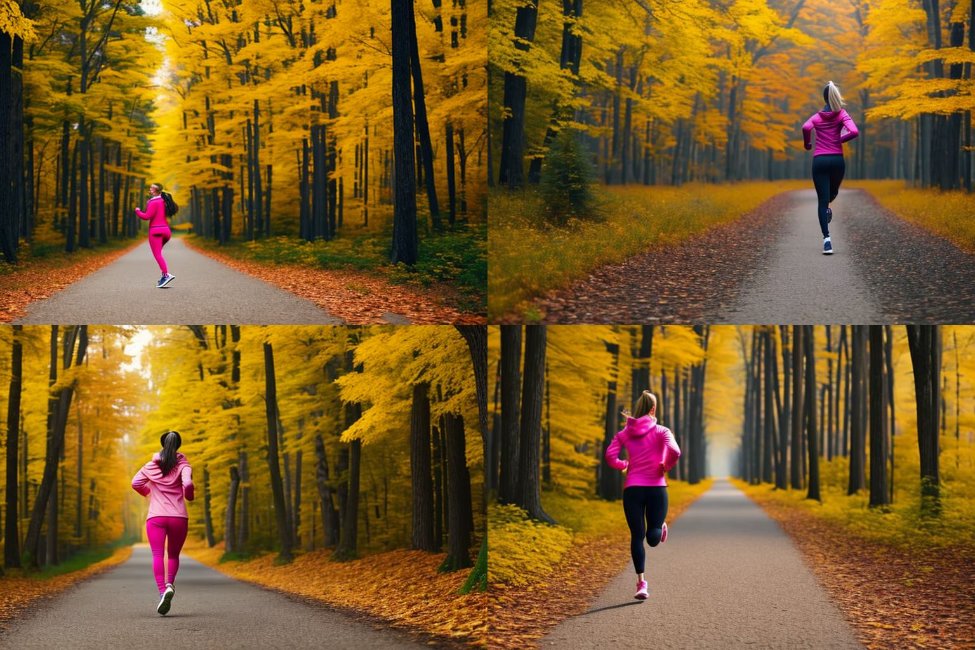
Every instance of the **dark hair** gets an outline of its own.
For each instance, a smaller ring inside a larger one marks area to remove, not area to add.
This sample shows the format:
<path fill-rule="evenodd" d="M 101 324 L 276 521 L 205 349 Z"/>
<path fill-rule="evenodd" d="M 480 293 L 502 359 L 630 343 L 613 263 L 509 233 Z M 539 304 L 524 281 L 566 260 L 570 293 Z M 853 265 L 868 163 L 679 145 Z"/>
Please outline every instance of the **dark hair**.
<path fill-rule="evenodd" d="M 159 460 L 157 462 L 162 472 L 163 476 L 167 475 L 173 470 L 177 463 L 177 451 L 181 445 L 181 438 L 179 433 L 175 431 L 168 431 L 161 436 L 160 440 L 162 447 Z"/>

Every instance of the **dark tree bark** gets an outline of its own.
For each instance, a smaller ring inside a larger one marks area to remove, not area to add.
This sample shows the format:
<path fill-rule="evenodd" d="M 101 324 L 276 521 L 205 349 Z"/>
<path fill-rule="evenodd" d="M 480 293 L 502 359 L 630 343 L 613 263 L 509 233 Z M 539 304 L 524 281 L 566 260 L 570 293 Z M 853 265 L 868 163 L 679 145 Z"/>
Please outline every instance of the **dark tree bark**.
<path fill-rule="evenodd" d="M 470 551 L 473 522 L 472 500 L 470 475 L 467 467 L 465 431 L 463 418 L 458 415 L 447 413 L 443 417 L 447 460 L 446 466 L 447 484 L 447 491 L 450 497 L 447 501 L 448 535 L 448 553 L 441 567 L 441 571 L 452 571 L 472 566 Z"/>
<path fill-rule="evenodd" d="M 866 333 L 865 326 L 853 325 L 851 335 L 851 356 L 850 401 L 850 454 L 848 494 L 854 494 L 866 487 L 865 417 L 866 407 L 865 381 L 866 373 Z"/>
<path fill-rule="evenodd" d="M 320 502 L 325 547 L 333 547 L 337 545 L 339 537 L 339 514 L 334 505 L 330 484 L 328 463 L 323 440 L 320 434 L 315 437 L 315 446 L 317 463 L 316 468 L 316 481 Z"/>
<path fill-rule="evenodd" d="M 345 493 L 344 504 L 341 510 L 342 519 L 340 529 L 340 538 L 334 554 L 335 559 L 342 560 L 354 559 L 357 555 L 358 516 L 360 492 L 361 440 L 353 440 L 348 444 L 347 479 L 344 483 L 345 487 Z M 347 403 L 344 407 L 344 428 L 348 429 L 361 417 L 362 409 L 360 403 Z M 345 368 L 347 372 L 351 371 L 362 372 L 362 365 L 355 366 L 353 362 L 353 353 L 350 349 L 345 355 Z"/>
<path fill-rule="evenodd" d="M 204 498 L 203 502 L 204 510 L 204 524 L 205 534 L 208 546 L 212 548 L 216 543 L 212 515 L 212 493 L 210 487 L 210 476 L 208 467 L 204 464 L 203 475 L 203 492 Z"/>
<path fill-rule="evenodd" d="M 908 340 L 914 374 L 921 481 L 922 514 L 934 516 L 940 515 L 939 438 L 941 404 L 941 326 L 931 325 L 906 325 Z"/>
<path fill-rule="evenodd" d="M 549 523 L 555 522 L 542 508 L 540 497 L 539 456 L 541 436 L 541 416 L 547 336 L 546 325 L 530 325 L 526 327 L 525 342 L 525 358 L 522 395 L 517 498 L 515 504 L 523 508 L 531 518 Z"/>
<path fill-rule="evenodd" d="M 410 50 L 410 67 L 413 84 L 413 98 L 415 110 L 416 130 L 420 147 L 421 161 L 424 171 L 424 180 L 431 216 L 432 226 L 439 231 L 442 225 L 437 197 L 434 173 L 432 142 L 428 123 L 421 64 L 417 39 L 414 2 L 409 2 L 408 6 Z"/>
<path fill-rule="evenodd" d="M 272 344 L 266 341 L 263 345 L 264 354 L 266 391 L 265 395 L 268 451 L 267 456 L 276 522 L 280 544 L 279 561 L 288 562 L 292 561 L 292 545 L 291 532 L 287 522 L 287 511 L 278 454 L 278 412 L 276 392 L 276 380 Z"/>
<path fill-rule="evenodd" d="M 230 471 L 230 480 L 227 505 L 225 515 L 225 533 L 224 538 L 226 554 L 234 553 L 239 551 L 236 538 L 237 527 L 236 522 L 237 499 L 240 482 L 240 475 L 237 466 L 231 466 Z"/>
<path fill-rule="evenodd" d="M 504 504 L 517 503 L 519 455 L 519 430 L 520 410 L 519 406 L 521 375 L 520 369 L 522 340 L 522 325 L 505 325 L 500 327 L 501 333 L 501 414 L 500 463 L 498 501 Z"/>
<path fill-rule="evenodd" d="M 238 529 L 236 537 L 237 546 L 241 550 L 245 549 L 249 541 L 250 525 L 250 507 L 249 465 L 247 452 L 242 450 L 238 455 L 238 463 L 241 482 L 240 495 L 241 506 L 238 521 Z"/>
<path fill-rule="evenodd" d="M 414 126 L 413 106 L 411 96 L 410 45 L 409 22 L 412 0 L 391 0 L 392 44 L 392 96 L 395 179 L 394 184 L 394 221 L 391 260 L 394 265 L 400 262 L 410 266 L 416 264 L 418 251 L 417 224 L 415 186 L 415 166 L 413 140 Z"/>
<path fill-rule="evenodd" d="M 19 520 L 18 495 L 18 462 L 21 406 L 22 372 L 23 368 L 21 336 L 23 325 L 12 325 L 11 376 L 8 395 L 6 454 L 6 513 L 4 545 L 4 568 L 16 568 L 21 566 L 18 524 Z"/>
<path fill-rule="evenodd" d="M 412 511 L 412 537 L 411 548 L 417 550 L 434 551 L 436 547 L 433 532 L 433 489 L 431 467 L 430 414 L 429 383 L 420 383 L 413 386 L 412 408 L 410 426 L 410 454 Z"/>
<path fill-rule="evenodd" d="M 881 506 L 888 503 L 887 482 L 886 470 L 887 466 L 887 440 L 885 392 L 884 337 L 883 325 L 870 325 L 869 330 L 869 386 L 870 492 L 870 507 Z"/>
<path fill-rule="evenodd" d="M 790 466 L 790 488 L 795 489 L 802 489 L 801 437 L 803 429 L 804 397 L 802 382 L 803 378 L 803 328 L 799 325 L 794 325 L 792 339 L 792 412 Z"/>
<path fill-rule="evenodd" d="M 809 472 L 807 498 L 821 501 L 820 490 L 818 438 L 816 415 L 816 376 L 814 347 L 815 341 L 813 326 L 806 324 L 804 334 L 806 373 L 806 418 L 808 461 Z"/>
<path fill-rule="evenodd" d="M 498 182 L 511 188 L 519 188 L 523 183 L 524 135 L 525 125 L 525 107 L 527 92 L 527 80 L 524 75 L 513 72 L 505 72 L 504 80 L 503 101 L 506 116 L 503 122 L 501 150 L 501 167 Z M 527 52 L 534 39 L 538 13 L 537 0 L 529 0 L 517 9 L 514 31 L 514 36 L 519 40 L 514 44 L 517 49 Z"/>

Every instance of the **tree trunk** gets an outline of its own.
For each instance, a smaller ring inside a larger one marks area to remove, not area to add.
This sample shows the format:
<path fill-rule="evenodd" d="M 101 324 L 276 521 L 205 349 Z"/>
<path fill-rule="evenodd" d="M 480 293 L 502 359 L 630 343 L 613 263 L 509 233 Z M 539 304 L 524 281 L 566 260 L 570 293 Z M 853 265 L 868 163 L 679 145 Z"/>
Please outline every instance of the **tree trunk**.
<path fill-rule="evenodd" d="M 225 533 L 224 537 L 226 554 L 234 553 L 239 551 L 236 539 L 236 517 L 237 499 L 240 481 L 240 476 L 237 466 L 231 466 L 230 471 L 230 481 L 227 505 L 225 515 Z"/>
<path fill-rule="evenodd" d="M 869 378 L 870 468 L 870 507 L 888 504 L 887 481 L 887 444 L 885 391 L 884 332 L 882 325 L 870 325 L 869 330 L 870 349 L 869 360 Z"/>
<path fill-rule="evenodd" d="M 212 495 L 210 487 L 210 476 L 208 467 L 204 464 L 203 475 L 204 479 L 203 488 L 204 500 L 203 504 L 204 508 L 204 520 L 205 534 L 208 547 L 212 548 L 216 543 L 212 515 Z"/>
<path fill-rule="evenodd" d="M 855 325 L 852 329 L 851 361 L 852 367 L 850 382 L 850 451 L 848 494 L 852 495 L 866 487 L 865 468 L 866 461 L 864 432 L 866 404 L 865 386 L 866 364 L 866 345 L 865 326 Z"/>
<path fill-rule="evenodd" d="M 803 429 L 804 397 L 802 384 L 803 378 L 803 328 L 799 325 L 794 325 L 792 339 L 792 410 L 790 468 L 790 488 L 795 489 L 802 489 L 801 437 Z"/>
<path fill-rule="evenodd" d="M 518 487 L 515 504 L 523 508 L 531 518 L 549 523 L 555 523 L 553 519 L 543 511 L 540 499 L 539 454 L 541 435 L 541 415 L 547 336 L 546 325 L 530 325 L 526 327 L 525 344 L 525 359 L 523 381 L 519 453 Z"/>
<path fill-rule="evenodd" d="M 394 217 L 391 260 L 394 265 L 401 262 L 409 266 L 416 264 L 418 248 L 415 185 L 415 167 L 413 142 L 414 120 L 411 90 L 409 17 L 411 12 L 412 0 L 391 0 L 392 42 L 392 98 L 395 177 L 394 186 Z"/>
<path fill-rule="evenodd" d="M 338 513 L 334 506 L 329 481 L 329 472 L 324 443 L 320 434 L 315 437 L 315 446 L 317 463 L 316 468 L 316 483 L 319 495 L 323 528 L 324 543 L 326 547 L 333 547 L 337 545 L 339 536 L 339 526 Z"/>
<path fill-rule="evenodd" d="M 938 325 L 906 325 L 914 378 L 916 401 L 918 443 L 920 458 L 922 513 L 929 516 L 939 516 L 941 511 L 939 469 L 939 425 L 941 394 L 941 331 Z"/>
<path fill-rule="evenodd" d="M 276 382 L 272 344 L 266 341 L 263 345 L 264 354 L 266 391 L 265 395 L 268 451 L 267 457 L 269 468 L 274 510 L 281 548 L 278 558 L 280 562 L 290 562 L 292 558 L 292 542 L 289 527 L 287 523 L 287 512 L 278 455 L 278 413 L 276 391 Z"/>
<path fill-rule="evenodd" d="M 519 467 L 519 429 L 520 411 L 519 407 L 521 375 L 520 369 L 522 340 L 522 326 L 518 325 L 501 325 L 501 414 L 500 463 L 498 501 L 503 504 L 517 503 Z"/>
<path fill-rule="evenodd" d="M 442 229 L 434 175 L 433 152 L 427 114 L 421 64 L 416 32 L 416 24 L 414 2 L 408 2 L 408 35 L 410 42 L 410 67 L 413 84 L 413 99 L 415 110 L 415 125 L 420 147 L 420 161 L 423 167 L 425 184 L 433 228 L 437 230 Z"/>
<path fill-rule="evenodd" d="M 413 386 L 410 443 L 410 454 L 412 509 L 412 536 L 411 549 L 434 552 L 436 546 L 433 533 L 433 490 L 431 468 L 430 417 L 429 384 L 424 382 Z"/>
<path fill-rule="evenodd" d="M 527 93 L 527 80 L 525 76 L 516 72 L 506 71 L 504 76 L 503 105 L 505 112 L 502 130 L 500 184 L 513 188 L 519 188 L 523 183 L 524 134 L 525 128 L 525 108 Z M 528 0 L 517 9 L 514 31 L 515 48 L 524 52 L 528 52 L 534 39 L 538 13 L 537 0 Z"/>
<path fill-rule="evenodd" d="M 6 513 L 4 545 L 4 568 L 16 568 L 21 566 L 19 535 L 18 480 L 19 427 L 21 414 L 21 399 L 23 360 L 21 340 L 23 325 L 12 325 L 11 376 L 8 395 L 6 453 Z"/>
<path fill-rule="evenodd" d="M 806 324 L 804 337 L 806 362 L 806 405 L 807 443 L 809 472 L 807 498 L 821 501 L 820 490 L 818 437 L 816 414 L 816 376 L 814 346 L 815 340 L 813 326 Z"/>
<path fill-rule="evenodd" d="M 619 420 L 617 408 L 617 383 L 615 379 L 608 380 L 605 404 L 604 431 L 600 457 L 601 461 L 600 467 L 601 469 L 599 485 L 599 496 L 604 499 L 611 500 L 621 499 L 622 494 L 622 484 L 620 472 L 612 471 L 606 471 L 602 461 L 607 449 L 618 431 L 617 427 Z M 613 367 L 612 376 L 615 377 L 619 362 L 620 349 L 618 344 L 606 342 L 606 349 L 613 357 Z"/>
<path fill-rule="evenodd" d="M 470 551 L 473 517 L 470 474 L 467 467 L 465 431 L 463 418 L 456 414 L 448 413 L 443 416 L 446 447 L 447 492 L 451 495 L 447 503 L 448 515 L 448 554 L 440 568 L 444 571 L 452 571 L 472 566 Z"/>

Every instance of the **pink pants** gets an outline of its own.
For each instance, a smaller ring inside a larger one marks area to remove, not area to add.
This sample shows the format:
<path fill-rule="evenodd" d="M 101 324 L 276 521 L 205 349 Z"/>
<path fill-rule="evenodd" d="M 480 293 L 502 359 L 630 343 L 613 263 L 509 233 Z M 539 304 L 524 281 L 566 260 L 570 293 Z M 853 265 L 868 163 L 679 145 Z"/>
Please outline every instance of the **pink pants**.
<path fill-rule="evenodd" d="M 179 566 L 179 554 L 187 536 L 188 519 L 179 517 L 156 516 L 146 520 L 146 531 L 153 558 L 153 571 L 160 595 L 164 592 L 166 583 L 174 583 Z M 168 581 L 164 572 L 163 555 L 167 539 L 168 537 Z"/>
<path fill-rule="evenodd" d="M 161 270 L 164 275 L 168 273 L 168 267 L 162 253 L 163 246 L 171 239 L 171 230 L 165 226 L 154 226 L 149 229 L 149 242 L 152 253 Z"/>

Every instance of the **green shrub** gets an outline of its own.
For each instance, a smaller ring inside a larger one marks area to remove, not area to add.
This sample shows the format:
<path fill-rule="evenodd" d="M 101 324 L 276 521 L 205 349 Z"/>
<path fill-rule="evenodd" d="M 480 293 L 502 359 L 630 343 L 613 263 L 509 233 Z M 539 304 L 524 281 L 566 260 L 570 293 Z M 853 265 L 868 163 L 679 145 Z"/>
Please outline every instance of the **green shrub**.
<path fill-rule="evenodd" d="M 595 195 L 593 191 L 593 171 L 586 152 L 579 144 L 577 134 L 573 131 L 566 129 L 560 133 L 552 144 L 543 165 L 540 186 L 540 192 L 544 201 L 547 220 L 555 225 L 563 226 L 571 219 L 591 219 L 598 216 L 595 207 Z"/>

